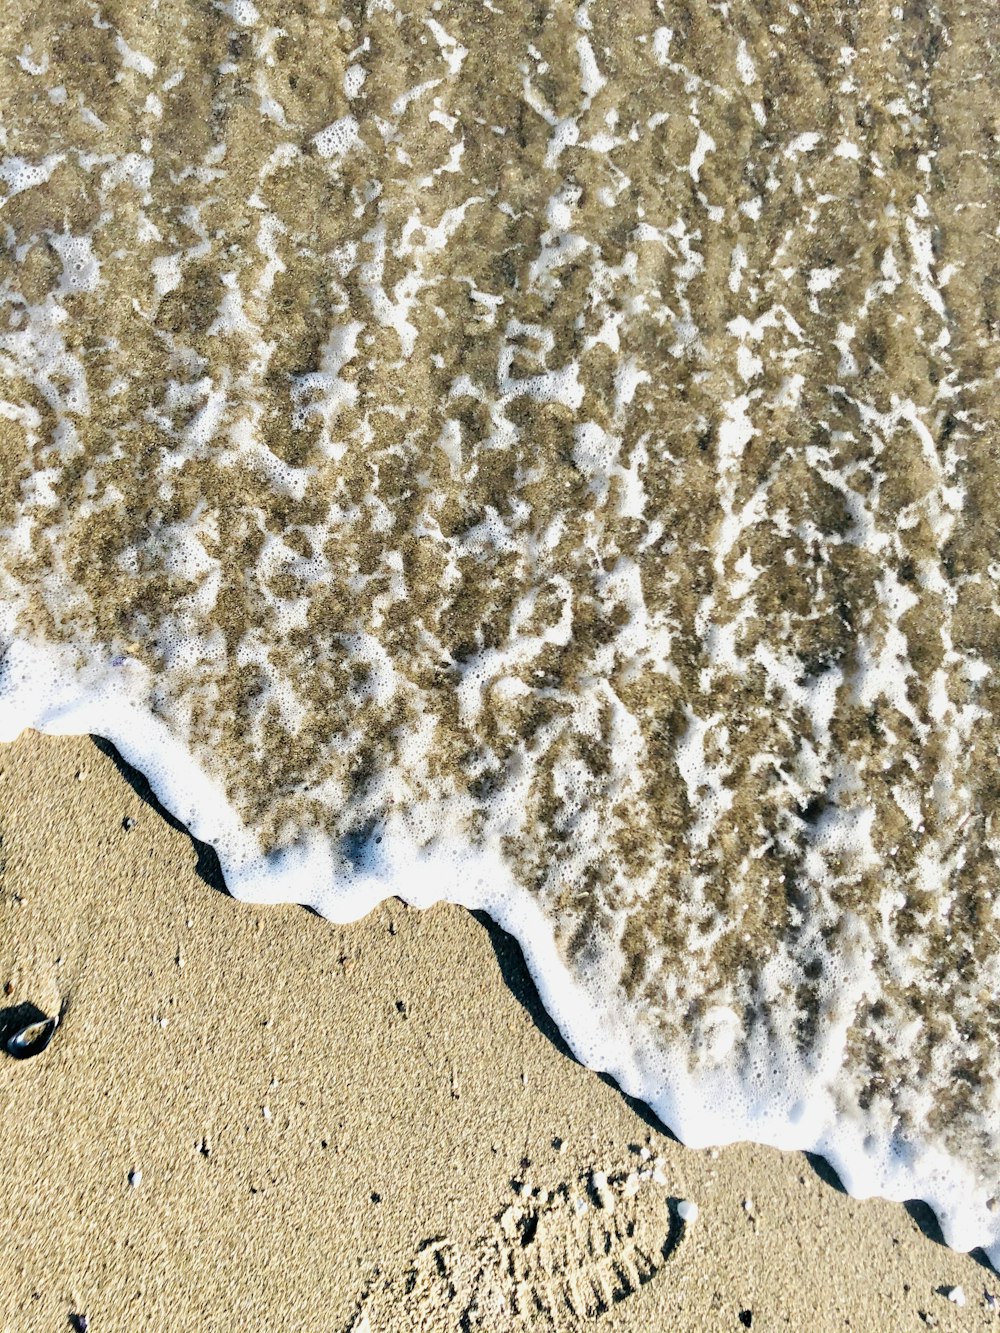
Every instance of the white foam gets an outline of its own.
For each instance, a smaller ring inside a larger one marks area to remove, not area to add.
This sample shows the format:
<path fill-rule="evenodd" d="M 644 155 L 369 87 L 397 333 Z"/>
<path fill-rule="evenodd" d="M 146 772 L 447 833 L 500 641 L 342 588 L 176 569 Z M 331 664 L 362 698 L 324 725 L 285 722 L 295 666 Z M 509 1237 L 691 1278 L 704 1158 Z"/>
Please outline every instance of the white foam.
<path fill-rule="evenodd" d="M 795 157 L 804 153 L 813 152 L 821 141 L 822 136 L 818 132 L 808 131 L 797 136 L 784 148 L 784 156 L 789 157 Z"/>
<path fill-rule="evenodd" d="M 459 74 L 463 63 L 468 54 L 468 50 L 444 29 L 438 21 L 432 18 L 424 19 L 426 25 L 431 31 L 441 51 L 442 56 L 448 66 L 450 74 L 454 76 Z"/>
<path fill-rule="evenodd" d="M 581 89 L 585 99 L 589 102 L 606 86 L 606 80 L 600 72 L 592 45 L 586 36 L 582 36 L 577 39 L 576 46 L 580 70 Z"/>
<path fill-rule="evenodd" d="M 65 158 L 65 154 L 53 153 L 35 163 L 18 156 L 4 158 L 0 163 L 0 178 L 8 188 L 8 193 L 0 208 L 12 197 L 26 190 L 45 184 L 50 178 L 54 170 Z"/>
<path fill-rule="evenodd" d="M 256 24 L 260 18 L 259 10 L 252 0 L 227 0 L 227 3 L 218 5 L 222 12 L 230 16 L 234 22 L 243 27 L 250 27 Z"/>
<path fill-rule="evenodd" d="M 26 45 L 16 58 L 22 71 L 32 76 L 44 75 L 49 69 L 49 52 L 43 52 L 40 62 L 33 59 L 33 49 L 30 45 Z"/>
<path fill-rule="evenodd" d="M 361 142 L 359 123 L 353 115 L 345 115 L 316 134 L 312 140 L 321 156 L 327 159 L 334 159 L 343 157 Z"/>
<path fill-rule="evenodd" d="M 360 95 L 367 76 L 367 72 L 362 65 L 352 64 L 345 71 L 343 78 L 343 87 L 345 96 L 352 100 Z"/>
<path fill-rule="evenodd" d="M 756 68 L 748 50 L 745 39 L 741 38 L 738 43 L 736 59 L 737 70 L 743 83 L 749 85 L 755 82 L 757 78 Z"/>
<path fill-rule="evenodd" d="M 75 236 L 67 233 L 53 235 L 49 241 L 63 263 L 60 290 L 65 293 L 94 291 L 100 279 L 100 262 L 94 254 L 90 236 Z"/>
<path fill-rule="evenodd" d="M 131 47 L 119 33 L 115 39 L 115 44 L 123 66 L 127 69 L 133 70 L 148 78 L 152 78 L 156 71 L 157 67 L 154 61 L 143 53 Z"/>

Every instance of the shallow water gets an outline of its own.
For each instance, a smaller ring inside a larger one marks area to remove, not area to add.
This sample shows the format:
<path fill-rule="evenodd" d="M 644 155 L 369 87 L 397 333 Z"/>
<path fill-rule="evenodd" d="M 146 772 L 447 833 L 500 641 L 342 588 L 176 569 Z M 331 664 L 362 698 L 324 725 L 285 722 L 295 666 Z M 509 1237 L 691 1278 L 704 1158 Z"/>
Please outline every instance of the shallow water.
<path fill-rule="evenodd" d="M 482 906 L 519 937 L 547 1005 L 580 1058 L 612 1073 L 690 1143 L 749 1138 L 827 1153 L 852 1191 L 929 1199 L 954 1245 L 1000 1251 L 996 805 L 1000 350 L 997 241 L 1000 19 L 987 6 L 769 3 L 534 4 L 76 4 L 3 14 L 0 81 L 0 736 L 28 726 L 108 735 L 194 833 L 217 846 L 230 888 L 245 898 L 303 900 L 337 920 L 360 915 L 385 894 Z"/>

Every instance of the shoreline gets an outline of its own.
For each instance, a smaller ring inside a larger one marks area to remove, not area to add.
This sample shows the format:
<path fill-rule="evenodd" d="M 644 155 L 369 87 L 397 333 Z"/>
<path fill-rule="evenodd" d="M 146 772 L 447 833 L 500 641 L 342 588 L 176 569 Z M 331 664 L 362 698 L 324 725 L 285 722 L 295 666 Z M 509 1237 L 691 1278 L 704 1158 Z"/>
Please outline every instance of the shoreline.
<path fill-rule="evenodd" d="M 31 1001 L 50 1013 L 65 1004 L 65 1020 L 48 1050 L 31 1061 L 0 1060 L 0 1102 L 8 1132 L 7 1264 L 0 1282 L 0 1330 L 70 1327 L 70 1315 L 85 1315 L 93 1333 L 133 1327 L 235 1330 L 249 1317 L 260 1330 L 457 1328 L 461 1302 L 505 1299 L 511 1330 L 595 1322 L 607 1330 L 700 1329 L 991 1327 L 996 1318 L 983 1293 L 1000 1294 L 991 1269 L 930 1239 L 928 1209 L 846 1197 L 822 1162 L 743 1144 L 725 1150 L 688 1150 L 656 1127 L 650 1113 L 569 1056 L 537 1002 L 515 945 L 462 908 L 410 909 L 393 899 L 353 926 L 335 926 L 298 908 L 248 906 L 219 892 L 190 838 L 141 799 L 104 749 L 87 737 L 52 738 L 29 732 L 1 750 L 0 982 L 13 987 L 6 1003 Z M 680 1201 L 696 1203 L 697 1219 L 681 1221 Z M 955 1305 L 944 1293 L 959 1285 L 967 1304 Z M 509 1314 L 534 1302 L 534 1322 Z"/>

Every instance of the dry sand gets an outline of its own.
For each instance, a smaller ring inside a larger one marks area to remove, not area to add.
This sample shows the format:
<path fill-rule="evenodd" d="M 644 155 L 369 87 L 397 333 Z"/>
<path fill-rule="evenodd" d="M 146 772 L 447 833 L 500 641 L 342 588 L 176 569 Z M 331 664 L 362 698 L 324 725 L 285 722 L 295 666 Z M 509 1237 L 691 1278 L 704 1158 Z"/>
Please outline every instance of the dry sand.
<path fill-rule="evenodd" d="M 0 978 L 8 1007 L 29 1002 L 65 1018 L 48 1050 L 31 1060 L 0 1059 L 4 1207 L 0 1215 L 0 1330 L 10 1333 L 85 1327 L 92 1333 L 138 1330 L 315 1331 L 423 1329 L 597 1327 L 603 1330 L 962 1329 L 995 1326 L 983 1289 L 1000 1294 L 990 1269 L 935 1242 L 919 1209 L 845 1197 L 818 1162 L 748 1146 L 696 1154 L 670 1139 L 640 1107 L 569 1056 L 539 1008 L 514 945 L 460 908 L 418 913 L 393 900 L 353 927 L 337 928 L 298 908 L 251 908 L 213 887 L 211 858 L 140 795 L 126 770 L 90 739 L 28 735 L 0 751 Z M 499 1297 L 523 1315 L 475 1319 Z M 682 1198 L 698 1203 L 697 1221 L 682 1225 L 676 1207 Z M 960 1309 L 943 1292 L 960 1283 L 968 1303 Z M 607 1173 L 608 1187 L 594 1190 L 593 1170 Z"/>

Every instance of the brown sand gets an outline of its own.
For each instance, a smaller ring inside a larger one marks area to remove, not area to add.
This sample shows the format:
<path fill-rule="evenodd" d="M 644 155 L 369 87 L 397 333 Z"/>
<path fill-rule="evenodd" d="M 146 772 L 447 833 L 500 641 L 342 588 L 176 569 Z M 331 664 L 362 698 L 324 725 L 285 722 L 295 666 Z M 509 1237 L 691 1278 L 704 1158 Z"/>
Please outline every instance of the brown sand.
<path fill-rule="evenodd" d="M 482 1328 L 598 1327 L 605 1330 L 962 1329 L 994 1326 L 983 1291 L 1000 1292 L 989 1269 L 931 1240 L 902 1205 L 848 1199 L 802 1156 L 744 1146 L 697 1154 L 670 1140 L 622 1095 L 561 1050 L 528 990 L 516 951 L 463 910 L 443 907 L 422 914 L 391 901 L 353 927 L 337 928 L 299 909 L 243 906 L 204 881 L 191 840 L 148 805 L 93 740 L 26 735 L 0 752 L 0 977 L 10 1006 L 28 1001 L 65 1018 L 48 1050 L 32 1060 L 0 1059 L 4 1207 L 0 1215 L 0 1328 L 6 1333 L 69 1329 L 84 1314 L 91 1333 L 143 1330 L 329 1331 L 478 1328 L 475 1311 L 500 1296 L 520 1314 L 485 1319 Z M 627 1173 L 652 1168 L 659 1156 L 665 1183 L 641 1176 L 630 1198 Z M 696 1200 L 701 1215 L 685 1228 L 676 1213 L 678 1199 Z M 959 1309 L 940 1290 L 959 1283 L 969 1302 Z M 607 1190 L 592 1190 L 592 1169 L 608 1173 Z"/>

